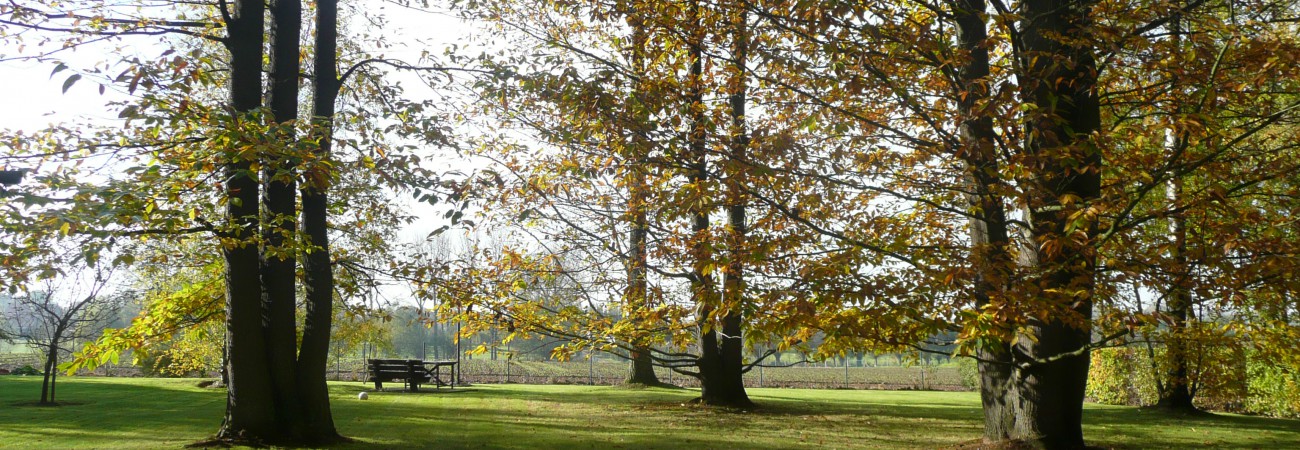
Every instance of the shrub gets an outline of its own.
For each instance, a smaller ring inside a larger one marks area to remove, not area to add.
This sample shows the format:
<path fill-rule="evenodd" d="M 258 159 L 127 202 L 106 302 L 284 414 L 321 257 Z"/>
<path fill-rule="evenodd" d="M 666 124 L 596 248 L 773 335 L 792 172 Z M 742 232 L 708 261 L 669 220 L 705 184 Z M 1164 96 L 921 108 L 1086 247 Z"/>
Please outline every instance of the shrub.
<path fill-rule="evenodd" d="M 1246 397 L 1243 409 L 1250 413 L 1281 417 L 1300 418 L 1300 373 L 1295 370 L 1288 370 L 1283 366 L 1275 364 L 1252 352 L 1247 359 L 1247 374 Z"/>
<path fill-rule="evenodd" d="M 1158 396 L 1150 360 L 1144 349 L 1132 347 L 1098 349 L 1091 352 L 1091 360 L 1086 395 L 1098 403 L 1137 406 L 1154 404 Z"/>
<path fill-rule="evenodd" d="M 18 368 L 11 372 L 12 375 L 39 375 L 42 373 L 29 364 L 27 364 Z"/>
<path fill-rule="evenodd" d="M 1132 346 L 1093 350 L 1086 395 L 1097 403 L 1137 406 L 1154 405 L 1159 399 L 1156 374 L 1164 376 L 1168 362 L 1163 347 L 1157 347 L 1152 351 L 1140 346 Z M 1248 397 L 1247 384 L 1255 382 L 1254 375 L 1248 375 L 1245 361 L 1249 358 L 1240 346 L 1231 342 L 1220 341 L 1208 344 L 1194 344 L 1187 364 L 1197 406 L 1204 409 L 1227 411 L 1241 411 Z M 1151 353 L 1156 357 L 1157 366 L 1152 368 Z"/>
<path fill-rule="evenodd" d="M 961 357 L 957 359 L 958 372 L 960 379 L 962 385 L 968 389 L 977 390 L 980 388 L 980 380 L 977 361 L 973 358 L 965 357 Z"/>

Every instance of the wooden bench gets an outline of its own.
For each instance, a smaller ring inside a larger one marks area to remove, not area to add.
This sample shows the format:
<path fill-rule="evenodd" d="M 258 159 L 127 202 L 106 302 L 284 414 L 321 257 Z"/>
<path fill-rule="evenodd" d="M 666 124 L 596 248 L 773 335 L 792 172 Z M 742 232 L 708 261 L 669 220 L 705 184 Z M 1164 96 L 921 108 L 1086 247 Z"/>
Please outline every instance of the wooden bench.
<path fill-rule="evenodd" d="M 403 380 L 408 391 L 415 392 L 419 390 L 419 386 L 432 381 L 437 387 L 448 386 L 453 386 L 453 383 L 442 380 L 441 367 L 449 367 L 454 375 L 455 361 L 433 361 L 390 359 L 367 359 L 370 379 L 375 383 L 375 390 L 382 390 L 384 382 Z"/>

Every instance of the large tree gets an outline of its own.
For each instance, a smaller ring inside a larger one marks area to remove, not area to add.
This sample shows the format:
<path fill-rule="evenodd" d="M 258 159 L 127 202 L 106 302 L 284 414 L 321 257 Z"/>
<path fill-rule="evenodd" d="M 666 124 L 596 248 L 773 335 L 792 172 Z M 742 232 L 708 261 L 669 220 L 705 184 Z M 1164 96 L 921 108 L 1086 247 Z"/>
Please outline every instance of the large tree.
<path fill-rule="evenodd" d="M 392 99 L 401 92 L 383 82 L 367 83 L 365 90 L 404 118 L 396 121 L 352 120 L 356 153 L 346 159 L 333 152 L 335 109 L 343 79 L 377 81 L 380 74 L 367 69 L 381 59 L 362 60 L 341 77 L 338 72 L 337 2 L 320 2 L 317 10 L 313 121 L 298 120 L 303 9 L 298 1 L 283 0 L 268 11 L 262 2 L 178 3 L 167 8 L 131 12 L 109 2 L 64 10 L 5 5 L 13 26 L 35 33 L 54 33 L 65 46 L 87 45 L 101 39 L 126 39 L 138 35 L 178 35 L 202 38 L 165 40 L 156 60 L 123 53 L 122 74 L 103 76 L 103 69 L 86 70 L 71 64 L 57 64 L 55 71 L 78 71 L 64 81 L 65 90 L 85 78 L 107 87 L 116 84 L 137 97 L 120 105 L 127 127 L 79 130 L 57 127 L 30 137 L 22 131 L 7 135 L 7 161 L 48 161 L 50 166 L 33 174 L 33 182 L 11 199 L 4 243 L 16 256 L 6 267 L 16 285 L 57 272 L 59 264 L 27 265 L 57 241 L 77 240 L 77 257 L 94 264 L 103 254 L 113 255 L 112 265 L 134 265 L 137 255 L 160 267 L 183 255 L 157 243 L 193 244 L 197 233 L 212 233 L 219 239 L 199 247 L 222 254 L 225 314 L 202 313 L 200 320 L 225 319 L 228 391 L 227 414 L 217 439 L 230 442 L 322 444 L 338 440 L 329 410 L 325 373 L 335 289 L 327 223 L 329 189 L 343 191 L 339 201 L 356 214 L 337 223 L 348 230 L 347 244 L 384 250 L 376 231 L 386 233 L 410 216 L 392 213 L 378 185 L 403 189 L 410 180 L 432 175 L 407 155 L 374 158 L 396 147 L 375 130 L 382 126 L 398 138 L 444 139 L 440 125 L 421 112 L 429 103 Z M 169 333 L 208 306 L 200 301 L 209 286 L 195 284 L 160 298 L 172 304 L 151 307 L 140 327 L 109 334 L 79 355 L 68 370 L 104 363 L 126 347 L 148 343 L 154 330 Z M 301 337 L 297 334 L 295 265 L 303 260 L 307 302 Z M 82 178 L 81 159 L 107 160 L 122 176 Z M 300 178 L 303 200 L 301 231 L 295 199 Z M 167 13 L 201 20 L 166 20 Z M 263 62 L 269 56 L 271 73 L 264 79 Z M 355 176 L 339 181 L 339 171 L 354 171 Z M 26 58 L 50 58 L 38 50 Z M 436 180 L 418 180 L 418 186 L 436 184 Z M 374 106 L 364 99 L 357 109 Z"/>
<path fill-rule="evenodd" d="M 281 429 L 277 420 L 277 397 L 267 357 L 268 340 L 262 325 L 262 284 L 259 269 L 259 249 L 255 241 L 260 229 L 259 211 L 260 189 L 254 164 L 262 161 L 256 141 L 263 133 L 263 122 L 253 114 L 262 106 L 263 79 L 262 69 L 265 28 L 265 3 L 260 0 L 241 0 L 233 3 L 230 10 L 222 10 L 227 34 L 223 42 L 229 54 L 230 72 L 228 86 L 232 136 L 224 142 L 222 158 L 227 226 L 221 235 L 225 269 L 226 299 L 226 347 L 227 405 L 225 418 L 217 435 L 218 439 L 232 441 L 277 442 Z"/>
<path fill-rule="evenodd" d="M 754 138 L 746 111 L 754 99 L 747 53 L 760 34 L 749 32 L 753 21 L 748 3 L 694 4 L 678 9 L 651 2 L 630 2 L 611 5 L 578 2 L 544 6 L 546 21 L 530 21 L 539 8 L 507 2 L 482 4 L 483 13 L 512 32 L 505 35 L 525 43 L 540 41 L 552 51 L 546 59 L 510 54 L 488 61 L 501 77 L 484 80 L 483 108 L 517 132 L 484 139 L 484 155 L 495 160 L 500 189 L 491 192 L 486 224 L 513 248 L 493 272 L 484 275 L 510 291 L 541 277 L 553 276 L 555 258 L 593 301 L 586 318 L 578 321 L 566 310 L 539 315 L 536 306 L 507 292 L 481 296 L 490 308 L 510 317 L 517 330 L 555 334 L 581 346 L 590 345 L 640 357 L 700 379 L 707 404 L 748 406 L 741 376 L 771 352 L 746 361 L 747 333 L 770 316 L 755 312 L 780 301 L 791 276 L 779 262 L 796 244 L 749 241 L 751 223 L 761 223 L 764 237 L 785 239 L 793 228 L 769 210 L 754 211 L 750 194 L 756 179 L 771 180 L 770 174 L 750 178 L 751 150 L 768 144 Z M 782 343 L 788 330 L 764 330 L 756 336 Z M 611 277 L 603 266 L 614 262 L 623 264 L 627 278 Z M 762 123 L 769 135 L 780 134 L 769 120 Z M 762 149 L 763 158 L 781 151 L 774 146 Z M 617 304 L 620 314 L 606 315 Z"/>

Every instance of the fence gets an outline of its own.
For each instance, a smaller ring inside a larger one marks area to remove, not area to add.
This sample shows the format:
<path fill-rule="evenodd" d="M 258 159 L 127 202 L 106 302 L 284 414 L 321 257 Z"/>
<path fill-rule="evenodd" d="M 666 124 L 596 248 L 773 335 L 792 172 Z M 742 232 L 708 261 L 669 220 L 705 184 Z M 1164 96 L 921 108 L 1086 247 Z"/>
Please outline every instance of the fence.
<path fill-rule="evenodd" d="M 952 391 L 970 390 L 962 384 L 957 368 L 950 365 L 936 366 L 820 367 L 807 366 L 785 367 L 756 367 L 743 376 L 746 387 L 765 387 L 839 389 L 941 390 Z M 627 363 L 622 361 L 540 361 L 470 360 L 462 360 L 459 382 L 471 384 L 479 383 L 494 384 L 508 383 L 545 384 L 616 385 L 625 382 L 629 369 Z M 358 363 L 331 367 L 331 379 L 347 381 L 364 381 L 366 377 L 364 367 Z M 698 387 L 698 381 L 694 378 L 658 367 L 656 373 L 661 381 L 684 387 Z"/>
<path fill-rule="evenodd" d="M 745 386 L 752 387 L 813 388 L 817 389 L 970 390 L 963 386 L 956 367 L 951 365 L 883 366 L 853 366 L 799 365 L 790 367 L 756 367 L 744 375 Z M 627 361 L 598 358 L 594 360 L 556 361 L 543 361 L 463 359 L 459 369 L 459 382 L 494 384 L 506 383 L 549 384 L 614 385 L 625 382 L 629 369 Z M 353 358 L 333 361 L 329 368 L 328 379 L 342 381 L 366 381 L 365 361 Z M 101 366 L 93 371 L 83 371 L 82 375 L 133 377 L 144 376 L 140 368 L 127 364 Z M 0 367 L 11 370 L 26 364 L 39 367 L 42 361 L 38 354 L 0 354 Z M 696 379 L 659 367 L 656 372 L 660 380 L 677 386 L 699 387 Z"/>

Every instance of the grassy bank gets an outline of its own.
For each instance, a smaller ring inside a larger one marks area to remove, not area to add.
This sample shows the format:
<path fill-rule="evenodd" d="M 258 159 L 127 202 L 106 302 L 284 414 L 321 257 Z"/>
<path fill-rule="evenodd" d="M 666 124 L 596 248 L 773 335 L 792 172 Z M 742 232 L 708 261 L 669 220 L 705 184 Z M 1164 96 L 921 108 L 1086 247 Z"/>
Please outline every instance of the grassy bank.
<path fill-rule="evenodd" d="M 421 393 L 373 392 L 367 401 L 356 400 L 356 394 L 369 388 L 359 383 L 333 383 L 335 420 L 342 432 L 358 441 L 341 448 L 756 448 L 937 448 L 977 439 L 981 426 L 977 395 L 973 393 L 949 392 L 752 389 L 750 394 L 761 407 L 753 411 L 720 411 L 686 404 L 695 394 L 694 390 L 636 389 L 581 386 L 481 385 L 470 388 Z M 39 377 L 0 377 L 0 448 L 174 448 L 202 439 L 217 429 L 224 407 L 224 391 L 196 387 L 196 380 L 170 379 L 68 378 L 60 382 L 59 397 L 70 404 L 57 407 L 28 406 L 39 394 Z M 1087 405 L 1085 431 L 1092 445 L 1127 448 L 1300 448 L 1300 421 L 1228 415 L 1180 418 L 1134 408 Z"/>

